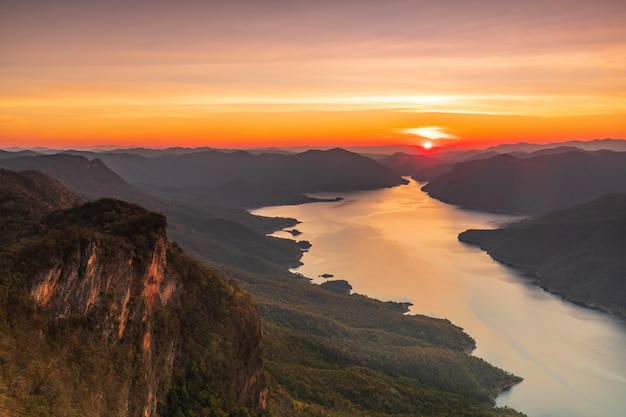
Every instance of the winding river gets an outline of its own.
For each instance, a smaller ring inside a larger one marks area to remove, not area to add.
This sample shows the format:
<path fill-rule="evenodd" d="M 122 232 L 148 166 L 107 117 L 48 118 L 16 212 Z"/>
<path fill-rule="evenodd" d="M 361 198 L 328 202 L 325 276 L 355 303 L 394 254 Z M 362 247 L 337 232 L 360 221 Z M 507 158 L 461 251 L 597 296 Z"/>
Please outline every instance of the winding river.
<path fill-rule="evenodd" d="M 621 318 L 572 304 L 545 292 L 516 271 L 496 262 L 479 249 L 459 242 L 456 235 L 469 228 L 493 228 L 515 217 L 461 209 L 435 200 L 421 191 L 419 183 L 412 183 L 383 190 L 317 195 L 324 197 L 344 197 L 341 201 L 329 203 L 313 203 L 294 206 L 267 207 L 253 211 L 257 215 L 292 217 L 301 221 L 297 228 L 302 234 L 296 238 L 310 241 L 313 245 L 303 258 L 303 265 L 297 271 L 319 283 L 325 279 L 319 275 L 328 274 L 350 282 L 355 292 L 384 300 L 408 301 L 412 303 L 411 313 L 447 318 L 461 327 L 477 341 L 476 355 L 499 367 L 523 377 L 525 381 L 498 396 L 497 404 L 510 406 L 532 417 L 613 417 L 622 415 L 626 409 L 626 321 Z M 293 237 L 287 232 L 278 232 L 276 236 Z"/>

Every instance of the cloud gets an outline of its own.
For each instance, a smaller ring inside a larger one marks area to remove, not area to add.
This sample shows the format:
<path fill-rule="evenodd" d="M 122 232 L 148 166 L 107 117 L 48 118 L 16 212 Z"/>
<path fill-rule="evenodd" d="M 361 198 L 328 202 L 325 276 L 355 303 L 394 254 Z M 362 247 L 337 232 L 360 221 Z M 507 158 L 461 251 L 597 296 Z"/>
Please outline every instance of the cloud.
<path fill-rule="evenodd" d="M 401 130 L 402 133 L 407 133 L 413 135 L 419 136 L 430 140 L 449 139 L 457 139 L 457 137 L 451 134 L 444 132 L 444 128 L 437 126 L 426 126 L 422 127 L 405 129 Z"/>

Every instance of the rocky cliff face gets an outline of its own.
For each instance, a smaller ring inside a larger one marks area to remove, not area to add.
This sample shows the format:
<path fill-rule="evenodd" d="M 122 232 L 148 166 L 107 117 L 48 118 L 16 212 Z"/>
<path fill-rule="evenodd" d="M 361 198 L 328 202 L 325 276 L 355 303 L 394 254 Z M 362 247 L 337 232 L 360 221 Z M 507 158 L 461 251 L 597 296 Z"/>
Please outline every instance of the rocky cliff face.
<path fill-rule="evenodd" d="M 122 249 L 111 253 L 94 241 L 78 244 L 67 253 L 65 259 L 55 259 L 53 266 L 37 272 L 30 290 L 30 295 L 42 314 L 52 321 L 79 321 L 84 318 L 94 318 L 93 331 L 103 344 L 109 346 L 117 344 L 125 337 L 140 340 L 139 349 L 131 353 L 139 360 L 138 367 L 144 371 L 140 378 L 143 388 L 141 415 L 146 416 L 155 415 L 158 391 L 168 385 L 174 358 L 175 339 L 163 341 L 165 349 L 156 349 L 152 336 L 154 324 L 154 308 L 166 308 L 173 295 L 180 296 L 180 283 L 166 276 L 165 272 L 167 261 L 166 255 L 167 243 L 164 230 L 154 244 L 149 266 L 140 270 L 135 267 L 132 256 Z M 159 374 L 166 378 L 155 378 Z M 129 397 L 123 403 L 131 402 Z M 125 396 L 131 396 L 129 390 Z"/>
<path fill-rule="evenodd" d="M 25 237 L 0 248 L 0 400 L 11 409 L 36 415 L 151 416 L 214 412 L 234 413 L 243 410 L 253 414 L 264 408 L 267 390 L 261 356 L 261 334 L 258 310 L 251 299 L 233 284 L 187 257 L 165 238 L 165 218 L 133 205 L 115 200 L 100 200 L 70 209 L 52 212 L 40 221 L 32 221 Z"/>

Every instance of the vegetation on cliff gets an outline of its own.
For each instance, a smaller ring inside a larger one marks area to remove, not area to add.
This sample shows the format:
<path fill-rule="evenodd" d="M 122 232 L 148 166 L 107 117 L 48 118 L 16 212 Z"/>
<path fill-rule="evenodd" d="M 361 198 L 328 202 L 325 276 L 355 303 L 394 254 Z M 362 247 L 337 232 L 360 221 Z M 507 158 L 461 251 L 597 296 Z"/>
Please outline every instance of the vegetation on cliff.
<path fill-rule="evenodd" d="M 184 255 L 179 247 L 165 240 L 165 217 L 132 204 L 112 199 L 103 199 L 60 210 L 45 201 L 45 196 L 59 191 L 57 183 L 42 175 L 1 172 L 14 180 L 2 182 L 2 212 L 12 214 L 0 216 L 0 229 L 13 231 L 14 240 L 0 243 L 0 405 L 15 413 L 43 416 L 83 416 L 156 415 L 171 416 L 246 415 L 263 413 L 267 388 L 261 358 L 261 328 L 257 305 L 233 281 L 227 280 Z M 38 210 L 20 210 L 31 205 Z M 66 189 L 59 195 L 69 195 Z"/>

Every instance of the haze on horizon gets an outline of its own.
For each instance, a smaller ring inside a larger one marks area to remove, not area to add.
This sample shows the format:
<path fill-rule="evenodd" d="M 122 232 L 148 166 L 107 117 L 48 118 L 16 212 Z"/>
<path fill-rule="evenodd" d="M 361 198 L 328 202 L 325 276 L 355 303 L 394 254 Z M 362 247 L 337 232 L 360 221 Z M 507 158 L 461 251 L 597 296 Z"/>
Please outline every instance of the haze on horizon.
<path fill-rule="evenodd" d="M 138 1 L 5 0 L 0 3 L 0 146 L 77 146 L 110 144 L 148 146 L 242 146 L 420 144 L 427 140 L 458 146 L 518 141 L 547 142 L 576 139 L 626 138 L 626 3 L 609 0 L 549 0 L 512 3 L 492 0 L 435 2 L 399 0 L 289 1 Z"/>

